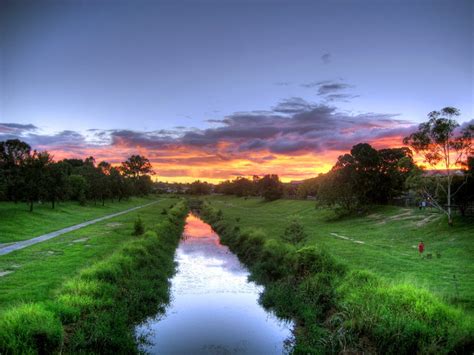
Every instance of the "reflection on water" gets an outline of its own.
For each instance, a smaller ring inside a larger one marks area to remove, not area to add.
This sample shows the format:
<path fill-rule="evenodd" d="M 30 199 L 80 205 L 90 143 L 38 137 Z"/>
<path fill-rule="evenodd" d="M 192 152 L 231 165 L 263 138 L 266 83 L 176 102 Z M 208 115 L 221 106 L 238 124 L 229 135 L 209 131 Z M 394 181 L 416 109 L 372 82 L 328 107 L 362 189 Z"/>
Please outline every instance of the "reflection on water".
<path fill-rule="evenodd" d="M 172 281 L 171 295 L 172 301 L 164 315 L 149 320 L 137 328 L 137 334 L 146 337 L 147 341 L 142 350 L 155 354 L 284 354 L 284 342 L 291 337 L 291 323 L 282 321 L 264 310 L 258 303 L 258 295 L 263 289 L 254 283 L 247 281 L 248 272 L 240 263 L 235 255 L 230 252 L 226 246 L 221 245 L 218 235 L 205 223 L 191 213 L 187 218 L 182 240 L 177 250 L 175 258 L 179 265 L 177 273 Z"/>

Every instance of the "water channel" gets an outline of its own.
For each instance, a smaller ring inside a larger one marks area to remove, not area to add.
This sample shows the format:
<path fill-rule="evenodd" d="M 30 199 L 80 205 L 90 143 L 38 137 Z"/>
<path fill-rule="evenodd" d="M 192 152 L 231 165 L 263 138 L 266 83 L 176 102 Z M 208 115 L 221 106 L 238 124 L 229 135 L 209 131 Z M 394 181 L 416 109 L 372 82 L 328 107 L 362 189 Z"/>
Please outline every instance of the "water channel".
<path fill-rule="evenodd" d="M 263 308 L 257 301 L 263 287 L 247 280 L 249 272 L 229 250 L 226 246 L 222 245 L 218 235 L 204 222 L 191 213 L 187 218 L 183 236 L 175 255 L 175 260 L 178 264 L 177 273 L 172 280 L 171 302 L 164 313 L 151 318 L 136 328 L 137 335 L 146 338 L 141 350 L 153 354 L 280 354 L 289 352 L 286 345 L 292 337 L 292 323 L 281 320 Z"/>

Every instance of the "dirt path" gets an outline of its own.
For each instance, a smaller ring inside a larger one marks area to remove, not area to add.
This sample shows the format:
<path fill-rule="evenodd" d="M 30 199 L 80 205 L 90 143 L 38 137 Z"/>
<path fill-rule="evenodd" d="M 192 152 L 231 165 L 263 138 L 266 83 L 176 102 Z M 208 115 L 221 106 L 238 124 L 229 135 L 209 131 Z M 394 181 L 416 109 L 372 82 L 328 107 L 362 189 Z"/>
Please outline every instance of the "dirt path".
<path fill-rule="evenodd" d="M 19 250 L 38 243 L 48 240 L 69 232 L 74 231 L 87 226 L 115 217 L 152 205 L 157 203 L 159 201 L 155 201 L 150 203 L 132 208 L 112 214 L 78 224 L 69 227 L 53 232 L 42 235 L 31 239 L 18 242 L 12 244 L 2 248 L 0 248 L 0 256 L 8 254 L 16 250 Z"/>

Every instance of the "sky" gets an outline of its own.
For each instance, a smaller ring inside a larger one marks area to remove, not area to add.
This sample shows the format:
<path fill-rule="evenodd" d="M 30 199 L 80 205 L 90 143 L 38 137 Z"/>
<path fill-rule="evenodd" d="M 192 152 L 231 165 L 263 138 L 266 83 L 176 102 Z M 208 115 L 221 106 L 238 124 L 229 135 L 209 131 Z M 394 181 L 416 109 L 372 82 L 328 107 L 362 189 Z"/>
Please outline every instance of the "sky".
<path fill-rule="evenodd" d="M 143 154 L 151 160 L 157 173 L 156 178 L 163 181 L 191 181 L 198 179 L 215 182 L 255 174 L 278 173 L 284 181 L 305 179 L 329 170 L 339 156 L 358 143 L 367 142 L 378 148 L 401 146 L 403 137 L 413 131 L 429 112 L 453 105 L 461 110 L 460 124 L 473 120 L 474 2 L 469 0 L 402 0 L 242 1 L 54 0 L 0 0 L 0 140 L 20 138 L 39 150 L 49 150 L 56 158 L 93 156 L 117 164 L 131 154 Z"/>

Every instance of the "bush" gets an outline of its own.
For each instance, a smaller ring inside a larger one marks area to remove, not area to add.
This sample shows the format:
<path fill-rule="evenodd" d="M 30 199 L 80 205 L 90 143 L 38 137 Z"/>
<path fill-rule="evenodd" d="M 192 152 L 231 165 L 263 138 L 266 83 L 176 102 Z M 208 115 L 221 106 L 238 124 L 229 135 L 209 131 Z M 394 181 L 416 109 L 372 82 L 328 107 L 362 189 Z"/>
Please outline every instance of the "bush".
<path fill-rule="evenodd" d="M 134 230 L 133 235 L 138 236 L 144 234 L 145 229 L 144 224 L 141 218 L 139 217 L 138 216 L 134 223 Z"/>
<path fill-rule="evenodd" d="M 292 218 L 285 230 L 282 239 L 291 244 L 296 245 L 300 244 L 306 240 L 307 239 L 307 235 L 304 230 L 304 228 L 300 221 L 296 218 Z"/>

